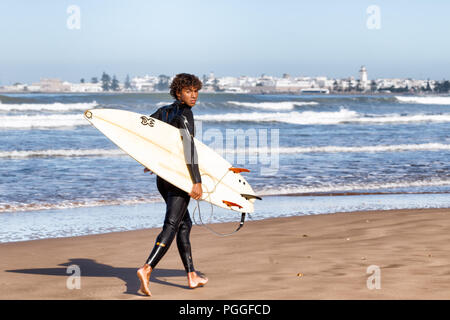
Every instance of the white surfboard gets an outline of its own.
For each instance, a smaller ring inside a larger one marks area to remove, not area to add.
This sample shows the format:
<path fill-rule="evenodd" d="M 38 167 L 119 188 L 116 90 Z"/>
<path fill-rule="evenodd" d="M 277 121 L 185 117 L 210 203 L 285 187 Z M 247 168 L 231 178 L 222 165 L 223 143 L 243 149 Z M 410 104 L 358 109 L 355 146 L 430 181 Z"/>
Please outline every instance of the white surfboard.
<path fill-rule="evenodd" d="M 182 141 L 179 129 L 157 119 L 133 112 L 115 109 L 91 109 L 84 113 L 86 119 L 127 154 L 165 180 L 188 193 L 192 190 L 193 184 L 185 161 Z M 256 196 L 250 185 L 240 173 L 242 169 L 232 167 L 232 165 L 217 153 L 200 141 L 194 138 L 198 159 L 199 170 L 202 178 L 203 200 L 223 208 L 245 213 L 253 213 L 255 199 L 261 199 Z"/>

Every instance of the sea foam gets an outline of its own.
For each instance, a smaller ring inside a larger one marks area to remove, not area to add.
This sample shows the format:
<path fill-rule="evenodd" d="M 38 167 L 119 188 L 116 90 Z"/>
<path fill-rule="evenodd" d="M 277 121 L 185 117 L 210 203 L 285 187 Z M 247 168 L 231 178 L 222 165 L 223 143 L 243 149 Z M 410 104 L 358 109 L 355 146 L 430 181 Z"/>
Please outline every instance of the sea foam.
<path fill-rule="evenodd" d="M 318 103 L 313 101 L 297 101 L 275 102 L 245 102 L 231 101 L 227 101 L 228 104 L 250 108 L 262 109 L 269 110 L 293 110 L 297 106 L 311 106 L 318 105 Z"/>
<path fill-rule="evenodd" d="M 395 114 L 379 115 L 361 114 L 355 111 L 344 108 L 341 108 L 340 111 L 330 112 L 317 112 L 311 111 L 297 112 L 299 111 L 263 113 L 261 112 L 239 113 L 213 114 L 196 115 L 196 120 L 216 122 L 276 122 L 292 124 L 307 125 L 334 125 L 350 123 L 369 123 L 374 124 L 397 123 L 430 122 L 450 122 L 450 114 L 417 114 L 405 115 Z"/>
<path fill-rule="evenodd" d="M 330 146 L 292 147 L 281 147 L 265 148 L 261 147 L 257 148 L 252 147 L 246 148 L 237 148 L 233 150 L 225 150 L 226 152 L 243 153 L 268 153 L 291 154 L 318 153 L 366 153 L 389 152 L 425 151 L 446 151 L 450 150 L 450 144 L 434 143 L 425 143 L 423 144 L 410 144 L 388 145 L 360 146 Z"/>
<path fill-rule="evenodd" d="M 41 104 L 29 104 L 25 103 L 19 104 L 0 104 L 0 111 L 48 111 L 57 112 L 76 111 L 78 110 L 83 111 L 94 107 L 98 105 L 94 100 L 93 102 L 83 103 L 71 103 L 67 104 L 63 103 Z"/>
<path fill-rule="evenodd" d="M 152 197 L 148 198 L 128 199 L 100 200 L 90 200 L 68 201 L 64 201 L 56 203 L 48 203 L 44 202 L 32 203 L 16 203 L 10 204 L 0 203 L 0 213 L 13 212 L 21 212 L 30 211 L 45 210 L 64 209 L 68 209 L 86 207 L 108 206 L 119 205 L 135 205 L 139 204 L 161 202 L 162 200 L 156 197 Z"/>
<path fill-rule="evenodd" d="M 271 148 L 263 147 L 249 147 L 243 148 L 239 147 L 230 149 L 226 148 L 222 150 L 214 149 L 217 153 L 234 154 L 239 154 L 244 153 L 255 154 L 259 153 L 270 154 L 276 153 L 281 154 L 295 154 L 318 153 L 367 153 L 390 152 L 425 151 L 450 151 L 450 145 L 438 143 L 426 143 L 424 144 L 411 144 L 389 145 L 361 146 L 330 146 L 292 147 L 275 147 Z M 126 156 L 126 153 L 120 149 L 51 149 L 47 150 L 22 150 L 0 151 L 0 159 L 16 159 L 39 158 L 53 158 L 76 157 L 109 157 Z"/>
<path fill-rule="evenodd" d="M 443 179 L 437 178 L 436 179 L 409 181 L 387 182 L 357 183 L 337 184 L 333 184 L 318 186 L 272 186 L 267 186 L 263 188 L 254 188 L 256 193 L 261 196 L 276 195 L 321 193 L 328 192 L 339 192 L 366 191 L 370 190 L 375 191 L 386 189 L 400 189 L 418 187 L 429 187 L 450 185 L 450 179 Z"/>
<path fill-rule="evenodd" d="M 335 125 L 352 123 L 357 124 L 378 124 L 403 123 L 428 122 L 450 122 L 450 114 L 411 114 L 407 115 L 393 114 L 377 115 L 363 114 L 342 107 L 339 111 L 321 112 L 308 111 L 300 112 L 296 111 L 284 112 L 252 112 L 196 115 L 194 119 L 209 122 L 274 122 L 303 125 Z M 89 122 L 84 119 L 82 113 L 78 114 L 61 114 L 39 115 L 10 115 L 0 116 L 0 129 L 17 129 L 62 128 L 81 126 L 88 126 Z"/>
<path fill-rule="evenodd" d="M 395 98 L 399 101 L 405 103 L 421 104 L 442 105 L 450 105 L 450 96 L 396 96 Z"/>
<path fill-rule="evenodd" d="M 0 159 L 16 159 L 39 158 L 48 158 L 71 157 L 114 157 L 119 156 L 126 155 L 122 150 L 118 149 L 52 149 L 48 150 L 22 150 L 4 151 L 0 151 Z"/>
<path fill-rule="evenodd" d="M 78 114 L 72 114 L 64 115 L 60 114 L 44 115 L 16 115 L 0 116 L 0 129 L 41 129 L 39 128 L 48 129 L 63 128 L 81 126 L 86 126 L 90 123 L 84 119 L 82 113 Z"/>

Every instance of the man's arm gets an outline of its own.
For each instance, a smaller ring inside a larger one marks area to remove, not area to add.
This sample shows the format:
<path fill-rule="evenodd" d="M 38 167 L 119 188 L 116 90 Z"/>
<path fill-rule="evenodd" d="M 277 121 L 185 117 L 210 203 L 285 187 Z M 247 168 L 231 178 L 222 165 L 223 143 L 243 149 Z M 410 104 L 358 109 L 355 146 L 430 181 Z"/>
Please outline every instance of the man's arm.
<path fill-rule="evenodd" d="M 185 158 L 193 183 L 201 183 L 201 178 L 198 165 L 198 156 L 196 150 L 193 136 L 190 133 L 187 126 L 187 120 L 182 116 L 182 126 L 180 127 L 180 131 L 182 138 Z"/>
<path fill-rule="evenodd" d="M 201 180 L 201 176 L 199 171 L 198 162 L 198 156 L 196 150 L 193 136 L 190 133 L 188 129 L 188 123 L 185 117 L 181 116 L 179 120 L 180 124 L 179 128 L 183 143 L 184 154 L 187 167 L 191 177 L 193 184 L 193 189 L 189 195 L 195 199 L 199 199 L 202 195 Z"/>

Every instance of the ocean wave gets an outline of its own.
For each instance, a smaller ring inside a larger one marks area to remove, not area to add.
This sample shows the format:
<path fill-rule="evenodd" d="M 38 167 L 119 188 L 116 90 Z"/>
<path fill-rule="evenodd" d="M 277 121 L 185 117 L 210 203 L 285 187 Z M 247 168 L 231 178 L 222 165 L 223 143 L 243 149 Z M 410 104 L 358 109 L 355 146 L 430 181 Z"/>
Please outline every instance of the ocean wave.
<path fill-rule="evenodd" d="M 440 105 L 450 105 L 450 96 L 396 96 L 395 98 L 399 101 L 403 103 L 423 104 Z"/>
<path fill-rule="evenodd" d="M 398 114 L 378 115 L 365 115 L 349 109 L 343 108 L 339 111 L 333 112 L 316 112 L 310 111 L 300 112 L 296 111 L 286 112 L 261 113 L 257 112 L 243 113 L 207 114 L 195 116 L 196 120 L 215 122 L 276 122 L 292 124 L 307 125 L 332 125 L 350 123 L 371 123 L 375 124 L 394 123 L 432 122 L 450 122 L 450 114 L 424 114 L 402 115 Z"/>
<path fill-rule="evenodd" d="M 39 101 L 35 98 L 19 96 L 10 96 L 0 95 L 0 105 L 3 103 L 32 103 L 35 101 Z"/>
<path fill-rule="evenodd" d="M 232 150 L 223 150 L 227 153 L 265 153 L 292 154 L 315 153 L 366 153 L 389 152 L 421 151 L 437 151 L 450 150 L 450 144 L 432 143 L 426 143 L 424 144 L 411 144 L 389 145 L 361 146 L 322 146 L 300 147 L 279 147 L 265 148 L 261 147 L 257 148 L 236 148 Z M 218 152 L 221 150 L 215 150 Z"/>
<path fill-rule="evenodd" d="M 383 182 L 378 183 L 376 182 L 370 183 L 338 184 L 332 185 L 334 184 L 319 186 L 295 186 L 289 187 L 279 186 L 259 188 L 254 188 L 256 193 L 261 196 L 276 195 L 303 194 L 334 192 L 348 192 L 360 190 L 371 190 L 394 189 L 399 189 L 419 187 L 430 187 L 450 185 L 450 179 L 429 179 L 431 180 L 410 181 L 388 182 L 383 183 Z"/>
<path fill-rule="evenodd" d="M 32 211 L 45 210 L 66 209 L 70 209 L 84 207 L 112 206 L 115 205 L 135 205 L 149 203 L 161 202 L 162 200 L 158 197 L 146 197 L 148 198 L 128 199 L 100 200 L 95 200 L 65 201 L 57 203 L 14 203 L 12 204 L 0 203 L 0 213 L 15 212 L 21 212 Z"/>
<path fill-rule="evenodd" d="M 297 101 L 275 102 L 245 102 L 231 101 L 226 102 L 233 105 L 251 108 L 270 110 L 292 110 L 297 106 L 309 106 L 318 105 L 318 103 L 313 101 Z"/>
<path fill-rule="evenodd" d="M 165 106 L 170 105 L 174 102 L 166 101 L 161 101 L 157 103 L 156 106 L 157 107 L 159 108 Z"/>
<path fill-rule="evenodd" d="M 121 149 L 59 149 L 51 150 L 22 150 L 4 151 L 0 151 L 0 159 L 16 159 L 39 158 L 78 157 L 112 157 L 126 155 Z"/>
<path fill-rule="evenodd" d="M 379 192 L 387 189 L 392 191 L 386 193 L 399 193 L 391 190 L 399 189 L 431 187 L 446 186 L 450 185 L 450 179 L 433 179 L 416 181 L 380 182 L 345 184 L 334 184 L 314 186 L 276 186 L 254 187 L 255 193 L 262 196 L 299 195 L 310 195 L 327 193 L 366 192 Z M 55 203 L 38 202 L 34 203 L 0 203 L 0 213 L 33 211 L 42 210 L 69 209 L 84 207 L 113 206 L 116 205 L 136 205 L 140 204 L 161 202 L 160 196 L 147 196 L 131 199 L 116 199 L 100 200 L 96 199 L 78 200 L 67 200 Z"/>
<path fill-rule="evenodd" d="M 27 103 L 15 104 L 0 104 L 0 111 L 8 111 L 6 112 L 15 111 L 47 111 L 58 112 L 77 111 L 81 110 L 83 111 L 94 107 L 98 105 L 94 100 L 93 102 L 83 103 L 63 103 L 41 104 L 31 104 Z"/>
<path fill-rule="evenodd" d="M 366 153 L 389 152 L 422 151 L 450 151 L 450 145 L 438 143 L 427 143 L 425 144 L 412 144 L 390 145 L 366 146 L 322 146 L 300 147 L 274 147 L 270 148 L 264 147 L 250 147 L 242 148 L 240 147 L 231 149 L 227 148 L 222 150 L 211 148 L 215 151 L 221 154 L 239 154 L 243 153 L 256 154 L 260 153 L 269 154 L 293 154 L 316 153 Z M 24 150 L 0 151 L 0 159 L 16 159 L 39 158 L 89 157 L 109 157 L 126 156 L 126 153 L 120 149 L 50 149 L 48 150 Z"/>
<path fill-rule="evenodd" d="M 211 114 L 196 115 L 194 119 L 209 122 L 274 122 L 303 125 L 333 125 L 353 123 L 356 124 L 378 124 L 401 123 L 430 122 L 450 122 L 450 114 L 422 114 L 402 115 L 398 114 L 376 115 L 367 115 L 361 114 L 355 111 L 344 108 L 339 111 L 331 112 L 316 112 L 310 111 L 300 112 L 296 111 L 286 112 L 277 112 L 265 113 L 261 112 L 239 113 Z M 61 128 L 81 126 L 87 126 L 91 124 L 83 118 L 81 114 L 70 114 L 32 115 L 14 115 L 0 116 L 0 129 L 18 129 Z"/>
<path fill-rule="evenodd" d="M 28 115 L 6 116 L 0 116 L 0 129 L 48 129 L 63 128 L 81 126 L 87 126 L 91 124 L 83 118 L 82 114 L 78 114 L 60 115 L 53 114 L 51 115 Z"/>
<path fill-rule="evenodd" d="M 358 117 L 358 113 L 354 111 L 346 109 L 342 109 L 337 112 L 314 112 L 310 111 L 300 112 L 295 111 L 289 112 L 282 112 L 262 113 L 258 112 L 244 113 L 206 114 L 202 115 L 196 115 L 195 118 L 197 120 L 215 122 L 279 122 L 294 124 L 337 124 L 343 121 L 356 118 Z"/>

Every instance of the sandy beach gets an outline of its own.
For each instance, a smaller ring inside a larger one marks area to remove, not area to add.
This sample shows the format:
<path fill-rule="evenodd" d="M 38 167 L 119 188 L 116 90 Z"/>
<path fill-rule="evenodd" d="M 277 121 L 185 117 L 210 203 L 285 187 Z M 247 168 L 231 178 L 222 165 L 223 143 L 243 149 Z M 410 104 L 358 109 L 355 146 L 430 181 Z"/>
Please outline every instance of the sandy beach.
<path fill-rule="evenodd" d="M 450 238 L 450 209 L 420 209 L 327 214 L 248 221 L 242 230 L 230 237 L 217 237 L 201 226 L 193 226 L 191 238 L 196 269 L 210 279 L 205 288 L 188 289 L 184 270 L 174 243 L 151 277 L 152 297 L 147 297 L 138 292 L 139 286 L 135 271 L 146 259 L 159 229 L 150 229 L 86 236 L 5 243 L 0 245 L 0 299 L 241 299 L 450 299 L 450 254 L 447 249 Z M 219 232 L 230 232 L 237 224 L 224 223 L 211 225 Z M 78 280 L 73 277 L 73 265 L 78 266 L 82 275 Z"/>

